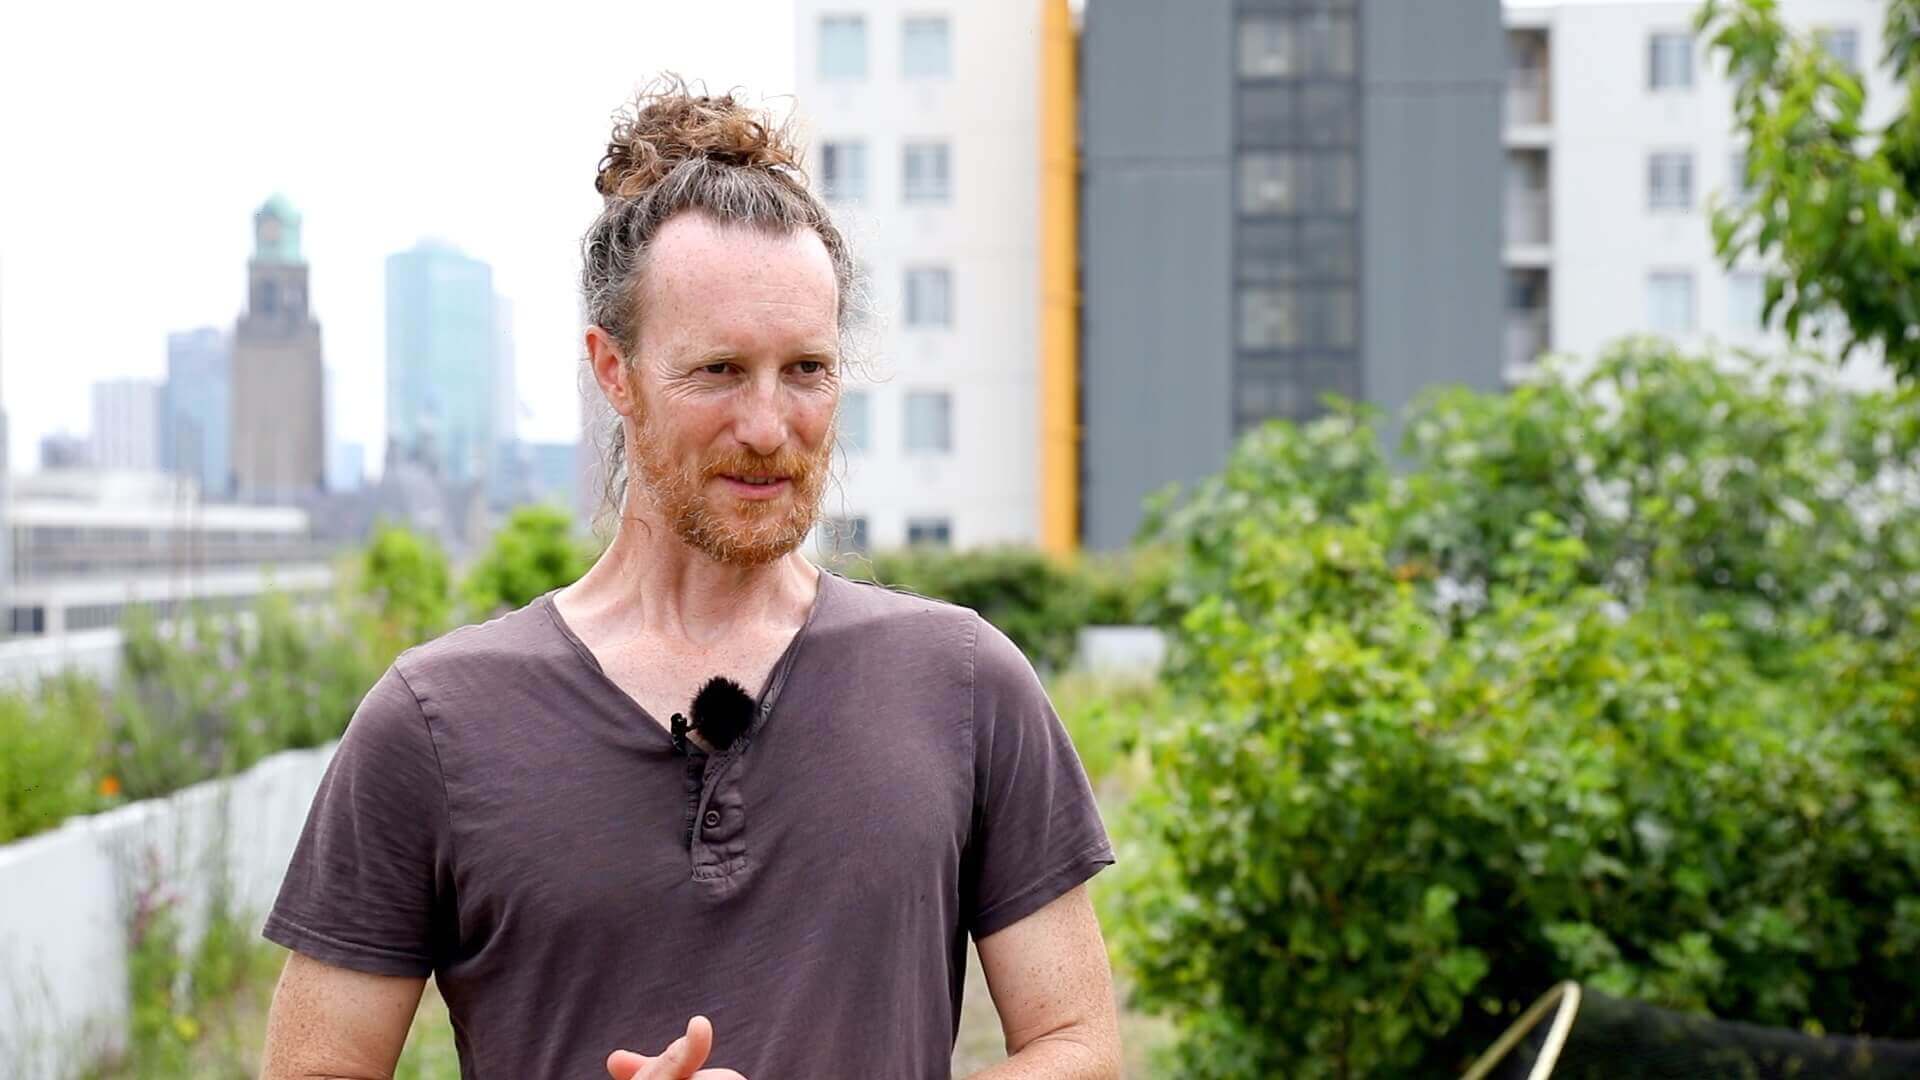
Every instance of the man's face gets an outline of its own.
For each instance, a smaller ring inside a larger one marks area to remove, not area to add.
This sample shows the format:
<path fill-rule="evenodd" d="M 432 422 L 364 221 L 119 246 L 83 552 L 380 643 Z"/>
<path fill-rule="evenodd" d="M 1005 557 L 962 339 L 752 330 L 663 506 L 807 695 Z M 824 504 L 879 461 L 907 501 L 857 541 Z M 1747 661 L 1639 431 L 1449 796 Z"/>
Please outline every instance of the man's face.
<path fill-rule="evenodd" d="M 642 283 L 641 317 L 632 382 L 634 463 L 646 492 L 682 541 L 724 565 L 761 566 L 798 548 L 815 523 L 829 471 L 840 382 L 836 278 L 825 245 L 809 230 L 776 237 L 752 228 L 719 225 L 699 214 L 675 217 L 657 234 Z"/>

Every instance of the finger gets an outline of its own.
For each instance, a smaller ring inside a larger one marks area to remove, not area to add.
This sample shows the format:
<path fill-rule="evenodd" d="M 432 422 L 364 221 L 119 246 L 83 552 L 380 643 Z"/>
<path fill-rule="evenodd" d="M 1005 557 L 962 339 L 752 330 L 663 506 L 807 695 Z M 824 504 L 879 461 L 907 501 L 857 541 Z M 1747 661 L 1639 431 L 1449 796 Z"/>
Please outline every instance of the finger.
<path fill-rule="evenodd" d="M 686 1034 L 677 1039 L 656 1058 L 625 1050 L 616 1050 L 607 1058 L 606 1067 L 612 1080 L 689 1080 L 710 1055 L 713 1035 L 711 1023 L 703 1015 L 690 1019 Z M 700 1077 L 730 1075 L 730 1070 L 700 1071 Z"/>
<path fill-rule="evenodd" d="M 652 1060 L 642 1055 L 626 1050 L 616 1050 L 608 1058 L 606 1068 L 612 1080 L 634 1080 Z"/>
<path fill-rule="evenodd" d="M 633 1080 L 648 1063 L 650 1059 L 631 1051 L 616 1050 L 607 1058 L 606 1067 L 611 1080 Z"/>
<path fill-rule="evenodd" d="M 705 1063 L 711 1051 L 713 1032 L 710 1021 L 705 1016 L 695 1016 L 689 1021 L 686 1033 L 666 1049 L 655 1061 L 650 1072 L 644 1074 L 645 1080 L 686 1080 Z"/>

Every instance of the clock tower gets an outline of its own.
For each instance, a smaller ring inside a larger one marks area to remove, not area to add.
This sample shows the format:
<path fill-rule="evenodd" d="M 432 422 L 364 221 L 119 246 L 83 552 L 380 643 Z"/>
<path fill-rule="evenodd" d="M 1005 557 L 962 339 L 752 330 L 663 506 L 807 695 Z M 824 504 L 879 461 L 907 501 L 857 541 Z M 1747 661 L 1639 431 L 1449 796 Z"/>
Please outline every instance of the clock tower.
<path fill-rule="evenodd" d="M 233 489 L 242 501 L 285 503 L 324 489 L 325 433 L 323 374 L 320 329 L 309 308 L 309 268 L 301 254 L 301 217 L 284 197 L 275 194 L 254 215 L 254 253 L 248 264 L 247 308 L 236 325 L 233 354 L 232 437 Z"/>

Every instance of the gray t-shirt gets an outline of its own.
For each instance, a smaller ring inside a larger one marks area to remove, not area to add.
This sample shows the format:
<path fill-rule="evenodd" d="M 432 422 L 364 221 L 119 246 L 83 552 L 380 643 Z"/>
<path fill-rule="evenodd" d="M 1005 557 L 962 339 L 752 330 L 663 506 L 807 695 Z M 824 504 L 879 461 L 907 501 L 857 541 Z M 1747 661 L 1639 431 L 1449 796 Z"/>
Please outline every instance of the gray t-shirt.
<path fill-rule="evenodd" d="M 1112 863 L 1114 856 L 1081 765 L 1029 662 L 1003 634 L 969 610 L 823 572 L 807 621 L 772 670 L 752 727 L 723 754 L 678 753 L 668 733 L 611 681 L 544 595 L 525 608 L 406 651 L 362 701 L 323 780 L 264 936 L 327 963 L 371 973 L 434 977 L 450 1008 L 465 1079 L 600 1078 L 612 1049 L 658 1053 L 696 1012 L 711 1017 L 717 1036 L 709 1067 L 735 1068 L 751 1080 L 947 1077 L 959 1017 L 968 933 L 982 938 L 1027 916 Z"/>

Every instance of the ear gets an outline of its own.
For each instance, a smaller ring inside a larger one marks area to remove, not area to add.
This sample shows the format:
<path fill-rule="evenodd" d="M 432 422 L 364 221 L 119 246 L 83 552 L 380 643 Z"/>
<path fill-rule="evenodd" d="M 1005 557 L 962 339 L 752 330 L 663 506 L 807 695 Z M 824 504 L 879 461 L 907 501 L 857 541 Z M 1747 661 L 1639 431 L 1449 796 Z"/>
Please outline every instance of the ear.
<path fill-rule="evenodd" d="M 600 326 L 594 325 L 587 328 L 585 338 L 588 361 L 595 380 L 610 407 L 624 418 L 636 417 L 638 403 L 635 399 L 636 388 L 630 376 L 624 356 L 619 346 L 610 333 Z"/>

